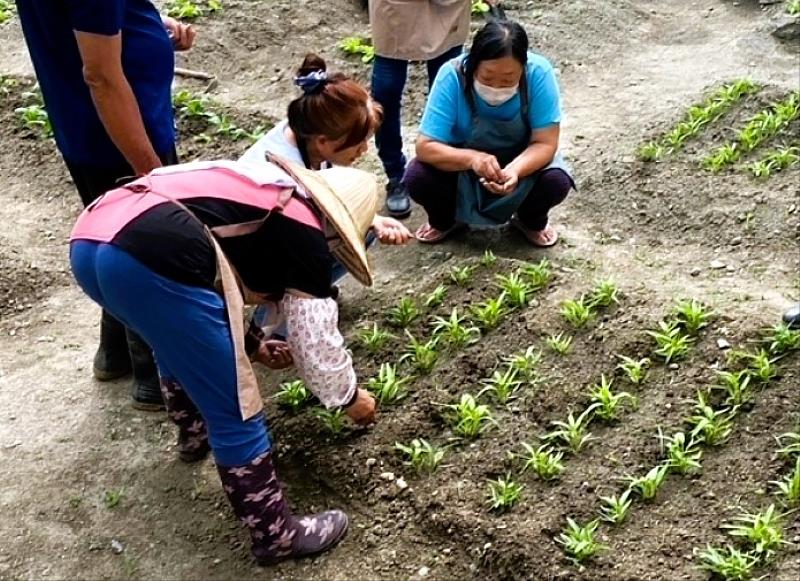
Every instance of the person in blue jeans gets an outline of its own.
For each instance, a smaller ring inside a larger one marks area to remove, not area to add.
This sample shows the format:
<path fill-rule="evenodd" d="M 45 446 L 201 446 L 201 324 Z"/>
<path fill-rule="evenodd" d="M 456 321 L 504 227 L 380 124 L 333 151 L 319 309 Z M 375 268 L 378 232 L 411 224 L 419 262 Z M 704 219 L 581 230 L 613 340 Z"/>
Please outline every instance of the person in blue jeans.
<path fill-rule="evenodd" d="M 378 152 L 388 179 L 386 191 L 386 207 L 390 216 L 400 219 L 408 217 L 411 211 L 409 193 L 401 182 L 406 166 L 401 129 L 401 101 L 406 81 L 409 61 L 424 61 L 427 66 L 429 89 L 442 65 L 460 54 L 469 33 L 471 0 L 417 0 L 409 1 L 385 0 L 369 0 L 369 11 L 375 57 L 372 74 L 372 95 L 383 108 L 384 121 L 375 136 Z"/>

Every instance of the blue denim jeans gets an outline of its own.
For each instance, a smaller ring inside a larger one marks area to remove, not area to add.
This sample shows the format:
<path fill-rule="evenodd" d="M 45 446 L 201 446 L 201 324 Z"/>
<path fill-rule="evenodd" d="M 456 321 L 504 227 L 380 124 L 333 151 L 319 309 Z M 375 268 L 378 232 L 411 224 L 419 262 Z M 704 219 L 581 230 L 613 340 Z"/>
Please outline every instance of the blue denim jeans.
<path fill-rule="evenodd" d="M 373 65 L 371 90 L 374 99 L 383 106 L 383 122 L 376 134 L 376 145 L 387 176 L 390 180 L 399 181 L 405 172 L 406 158 L 403 152 L 403 145 L 401 131 L 401 100 L 407 78 L 408 61 L 384 57 L 376 55 Z M 459 45 L 439 56 L 426 62 L 429 90 L 442 65 L 461 54 L 464 46 Z"/>

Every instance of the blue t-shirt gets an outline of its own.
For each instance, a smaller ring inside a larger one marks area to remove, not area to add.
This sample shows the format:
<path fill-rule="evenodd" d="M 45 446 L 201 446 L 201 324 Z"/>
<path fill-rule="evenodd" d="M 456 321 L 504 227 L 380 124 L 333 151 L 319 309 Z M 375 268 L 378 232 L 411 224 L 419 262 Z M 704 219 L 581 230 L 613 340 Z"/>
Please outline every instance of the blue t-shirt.
<path fill-rule="evenodd" d="M 74 33 L 78 31 L 111 36 L 122 33 L 122 64 L 124 73 L 136 97 L 146 130 L 157 154 L 162 156 L 170 152 L 174 146 L 175 137 L 171 95 L 171 87 L 174 71 L 174 49 L 157 10 L 149 0 L 17 0 L 18 13 L 59 149 L 67 161 L 77 164 L 99 167 L 117 167 L 126 165 L 124 157 L 113 144 L 99 118 L 83 76 L 82 63 Z"/>
<path fill-rule="evenodd" d="M 468 140 L 472 114 L 453 62 L 449 62 L 441 67 L 431 89 L 421 122 L 420 133 L 431 139 L 451 145 L 458 145 Z M 544 56 L 529 52 L 526 70 L 526 76 L 528 93 L 529 123 L 532 130 L 541 129 L 561 122 L 561 107 L 559 90 L 554 68 Z M 480 117 L 491 120 L 506 121 L 513 119 L 520 111 L 521 103 L 519 94 L 501 105 L 494 107 L 487 104 L 473 90 L 476 112 Z M 459 57 L 459 63 L 466 59 L 467 55 Z"/>

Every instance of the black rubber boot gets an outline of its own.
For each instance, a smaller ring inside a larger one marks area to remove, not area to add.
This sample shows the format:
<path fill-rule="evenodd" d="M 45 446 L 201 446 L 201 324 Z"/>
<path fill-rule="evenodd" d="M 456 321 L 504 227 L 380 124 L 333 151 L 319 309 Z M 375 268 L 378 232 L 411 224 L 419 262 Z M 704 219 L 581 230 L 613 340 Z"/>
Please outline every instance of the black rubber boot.
<path fill-rule="evenodd" d="M 404 219 L 410 216 L 411 212 L 411 202 L 409 194 L 405 186 L 398 180 L 390 180 L 386 187 L 386 208 L 389 215 L 394 218 L 399 219 Z"/>
<path fill-rule="evenodd" d="M 166 409 L 162 396 L 160 382 L 157 370 L 150 347 L 132 330 L 126 328 L 128 346 L 133 369 L 132 395 L 134 408 L 146 411 L 160 411 Z"/>
<path fill-rule="evenodd" d="M 100 336 L 100 342 L 93 361 L 93 376 L 100 381 L 109 381 L 123 377 L 131 373 L 132 369 L 126 334 L 124 326 L 107 312 L 103 310 L 101 315 Z"/>
<path fill-rule="evenodd" d="M 799 303 L 788 310 L 783 316 L 783 321 L 792 329 L 800 329 L 800 303 Z"/>

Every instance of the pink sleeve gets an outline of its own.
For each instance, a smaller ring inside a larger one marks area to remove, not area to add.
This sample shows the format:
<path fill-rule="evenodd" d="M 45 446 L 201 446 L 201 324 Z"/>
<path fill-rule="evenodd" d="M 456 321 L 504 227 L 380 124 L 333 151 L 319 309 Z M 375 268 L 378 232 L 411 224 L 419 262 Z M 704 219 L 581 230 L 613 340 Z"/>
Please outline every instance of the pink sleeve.
<path fill-rule="evenodd" d="M 287 339 L 298 373 L 312 393 L 316 395 L 325 407 L 330 408 L 341 406 L 350 402 L 356 389 L 356 378 L 351 357 L 345 348 L 344 340 L 338 328 L 338 307 L 334 299 L 306 298 L 286 294 L 282 302 L 283 309 L 288 326 Z"/>

